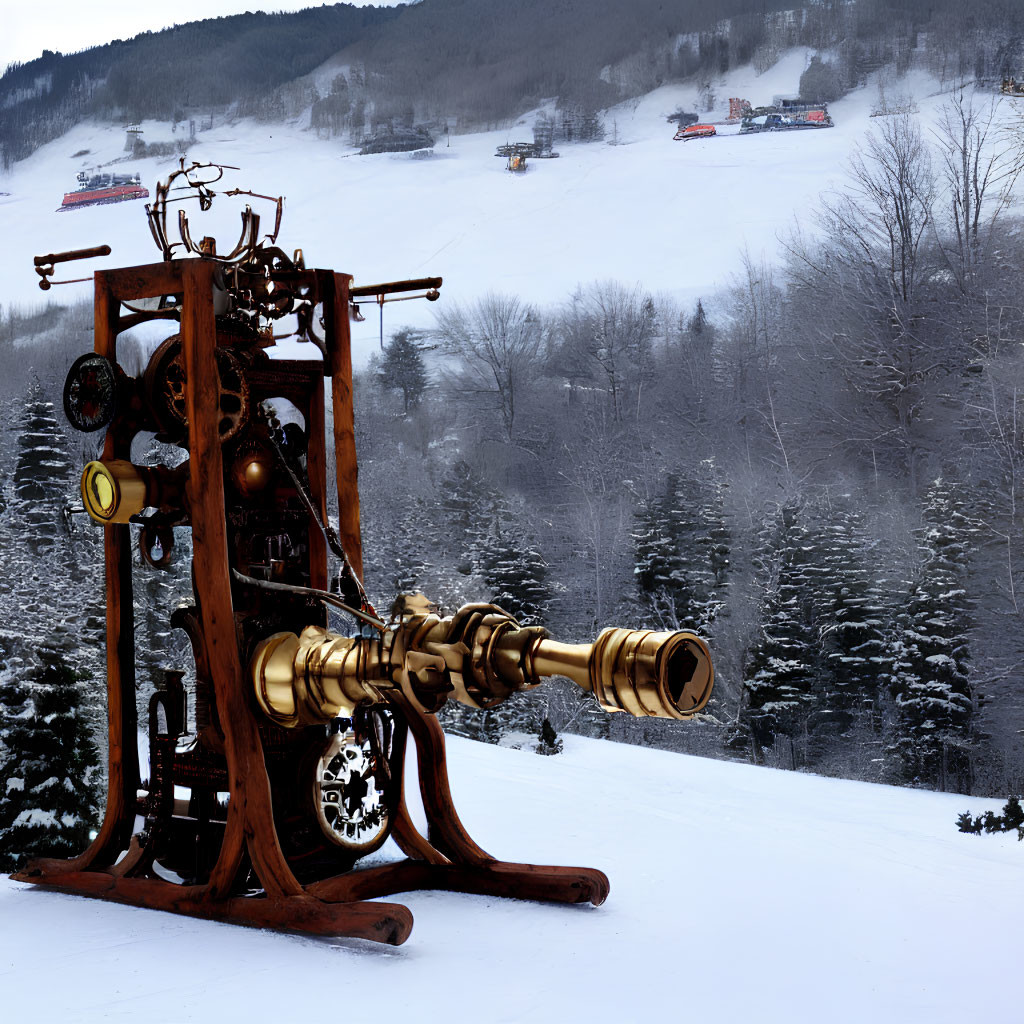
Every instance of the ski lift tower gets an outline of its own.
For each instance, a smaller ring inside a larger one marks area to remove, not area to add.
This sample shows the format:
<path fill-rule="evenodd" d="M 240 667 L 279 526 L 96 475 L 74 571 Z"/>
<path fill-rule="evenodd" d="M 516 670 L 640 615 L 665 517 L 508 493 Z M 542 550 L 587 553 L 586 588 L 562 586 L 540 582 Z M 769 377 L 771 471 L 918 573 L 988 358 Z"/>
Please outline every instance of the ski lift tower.
<path fill-rule="evenodd" d="M 141 138 L 144 131 L 139 124 L 134 123 L 126 126 L 126 139 L 124 148 L 126 152 L 132 152 L 135 150 L 137 143 L 141 143 Z"/>

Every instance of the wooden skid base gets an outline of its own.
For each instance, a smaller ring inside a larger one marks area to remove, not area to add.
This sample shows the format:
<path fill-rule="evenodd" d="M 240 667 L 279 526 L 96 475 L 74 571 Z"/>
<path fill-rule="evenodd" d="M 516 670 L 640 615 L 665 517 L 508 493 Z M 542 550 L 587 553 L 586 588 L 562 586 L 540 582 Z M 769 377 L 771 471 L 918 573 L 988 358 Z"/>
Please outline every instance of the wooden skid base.
<path fill-rule="evenodd" d="M 422 861 L 406 861 L 344 874 L 311 885 L 306 889 L 311 895 L 326 901 L 360 900 L 415 890 L 439 890 L 550 902 L 603 904 L 609 892 L 609 880 L 600 870 L 578 867 L 555 867 L 492 861 L 475 864 L 429 864 Z"/>
<path fill-rule="evenodd" d="M 217 899 L 203 886 L 183 886 L 155 879 L 118 878 L 108 873 L 95 871 L 35 876 L 30 870 L 10 876 L 15 880 L 46 888 L 141 907 L 234 924 L 320 935 L 358 938 L 395 945 L 404 943 L 412 930 L 412 913 L 403 905 L 377 902 L 327 902 L 306 893 L 292 896 Z"/>

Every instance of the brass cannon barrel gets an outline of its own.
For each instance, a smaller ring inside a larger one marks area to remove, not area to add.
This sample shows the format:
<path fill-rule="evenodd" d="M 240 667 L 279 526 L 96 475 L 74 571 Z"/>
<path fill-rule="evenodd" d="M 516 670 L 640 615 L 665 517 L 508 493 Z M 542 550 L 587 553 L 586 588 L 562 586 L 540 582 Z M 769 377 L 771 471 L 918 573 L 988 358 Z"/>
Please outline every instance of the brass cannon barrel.
<path fill-rule="evenodd" d="M 357 705 L 384 701 L 397 690 L 421 712 L 436 713 L 450 696 L 477 709 L 493 707 L 517 691 L 537 687 L 546 677 L 564 676 L 595 695 L 606 711 L 624 711 L 638 717 L 687 719 L 706 706 L 713 686 L 713 669 L 707 645 L 692 633 L 606 628 L 593 644 L 567 644 L 552 640 L 541 627 L 521 627 L 510 615 L 493 605 L 466 605 L 450 618 L 431 614 L 405 617 L 375 638 L 342 636 L 311 626 L 300 634 L 278 633 L 259 643 L 250 662 L 251 677 L 261 709 L 280 726 L 291 727 L 320 723 L 351 714 Z"/>

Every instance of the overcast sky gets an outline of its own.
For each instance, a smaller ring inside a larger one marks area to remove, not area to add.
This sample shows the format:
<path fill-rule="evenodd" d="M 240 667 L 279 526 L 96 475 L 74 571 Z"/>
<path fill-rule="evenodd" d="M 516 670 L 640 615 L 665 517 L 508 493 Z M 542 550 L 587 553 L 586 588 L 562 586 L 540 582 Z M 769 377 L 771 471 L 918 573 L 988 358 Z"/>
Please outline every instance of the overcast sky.
<path fill-rule="evenodd" d="M 256 0 L 203 0 L 196 4 L 166 3 L 155 4 L 145 0 L 57 0 L 34 4 L 20 0 L 0 0 L 0 72 L 12 61 L 26 62 L 40 56 L 44 49 L 69 53 L 106 43 L 118 38 L 129 38 L 143 31 L 163 29 L 173 24 L 258 10 L 273 11 L 293 11 L 319 5 L 309 0 L 273 0 L 269 3 L 261 3 Z M 375 0 L 375 6 L 394 6 L 399 0 Z M 347 0 L 357 6 L 366 6 L 369 0 Z"/>

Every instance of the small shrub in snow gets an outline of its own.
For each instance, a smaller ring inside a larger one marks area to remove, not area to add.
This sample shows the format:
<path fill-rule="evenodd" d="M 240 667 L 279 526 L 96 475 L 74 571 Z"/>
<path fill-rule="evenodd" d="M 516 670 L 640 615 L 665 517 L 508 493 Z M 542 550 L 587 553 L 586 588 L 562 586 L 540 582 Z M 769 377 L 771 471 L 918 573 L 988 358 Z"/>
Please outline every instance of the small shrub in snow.
<path fill-rule="evenodd" d="M 1001 816 L 989 811 L 972 819 L 970 812 L 965 811 L 956 819 L 960 832 L 979 834 L 983 832 L 990 833 L 1017 831 L 1018 840 L 1024 840 L 1024 810 L 1017 796 L 1011 796 L 1004 807 Z"/>

